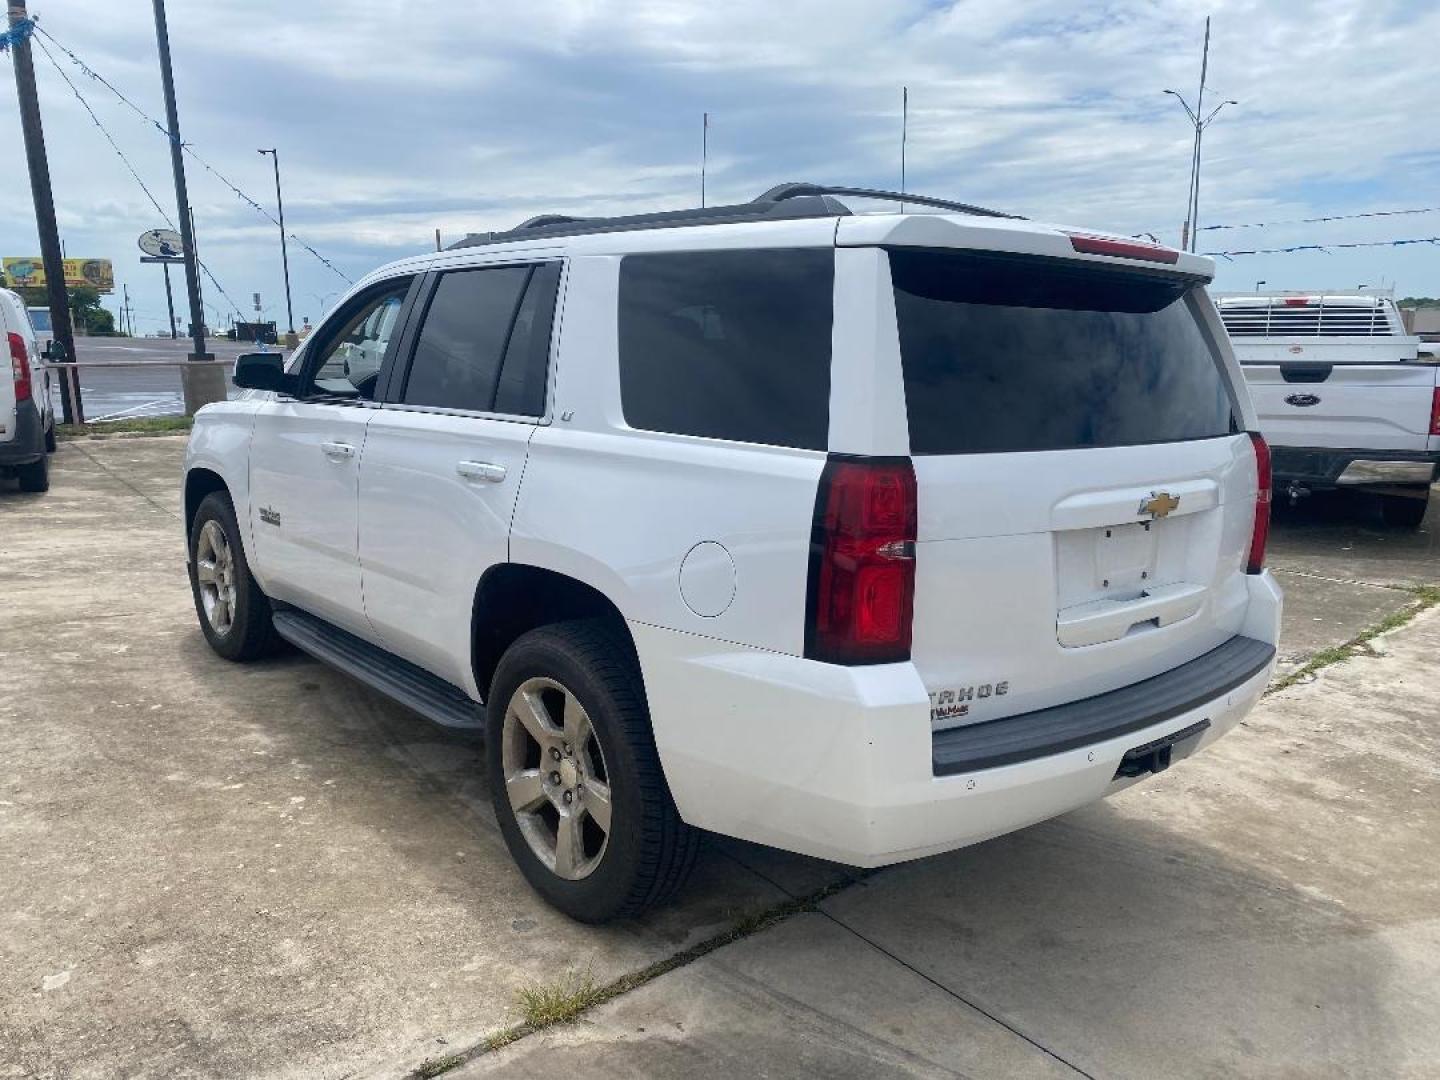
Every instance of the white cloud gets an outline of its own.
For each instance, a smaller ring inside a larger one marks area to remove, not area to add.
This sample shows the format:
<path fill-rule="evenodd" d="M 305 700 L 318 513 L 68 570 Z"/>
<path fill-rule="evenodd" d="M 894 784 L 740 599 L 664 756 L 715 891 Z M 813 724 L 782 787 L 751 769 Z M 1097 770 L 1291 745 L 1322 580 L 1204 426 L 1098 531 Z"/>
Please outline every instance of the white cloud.
<path fill-rule="evenodd" d="M 269 207 L 274 183 L 257 146 L 280 147 L 289 226 L 355 277 L 377 263 L 429 246 L 437 225 L 447 236 L 508 225 L 537 212 L 605 213 L 688 206 L 698 199 L 699 112 L 712 112 L 711 199 L 747 199 L 779 180 L 808 179 L 891 186 L 898 182 L 900 85 L 911 86 L 910 174 L 912 187 L 1055 219 L 1177 238 L 1190 159 L 1189 131 L 1166 86 L 1193 95 L 1204 12 L 1179 0 L 1076 5 L 1059 0 L 733 3 L 495 0 L 482 4 L 401 5 L 393 0 L 239 4 L 189 0 L 170 9 L 183 134 L 205 158 Z M 1257 220 L 1440 202 L 1440 138 L 1425 121 L 1435 94 L 1434 66 L 1420 44 L 1440 39 L 1440 8 L 1428 3 L 1337 4 L 1215 0 L 1211 93 L 1240 100 L 1207 132 L 1201 220 Z M 43 55 L 36 58 L 60 216 L 70 252 L 111 257 L 147 313 L 163 312 L 158 274 L 135 263 L 134 236 L 159 220 Z M 46 28 L 158 117 L 161 109 L 149 4 L 125 2 L 42 12 Z M 280 296 L 274 229 L 192 162 L 190 178 L 202 253 L 233 297 Z M 1433 248 L 1251 260 L 1221 268 L 1230 285 L 1399 278 L 1402 291 L 1440 293 Z M 65 66 L 172 216 L 174 200 L 164 140 L 69 65 Z M 1439 215 L 1308 229 L 1202 234 L 1207 245 L 1440 234 Z M 19 195 L 0 209 L 4 251 L 30 254 L 36 245 L 21 173 Z M 328 294 L 340 280 L 303 252 L 291 251 L 296 296 Z M 8 110 L 0 134 L 18 148 L 18 123 Z"/>

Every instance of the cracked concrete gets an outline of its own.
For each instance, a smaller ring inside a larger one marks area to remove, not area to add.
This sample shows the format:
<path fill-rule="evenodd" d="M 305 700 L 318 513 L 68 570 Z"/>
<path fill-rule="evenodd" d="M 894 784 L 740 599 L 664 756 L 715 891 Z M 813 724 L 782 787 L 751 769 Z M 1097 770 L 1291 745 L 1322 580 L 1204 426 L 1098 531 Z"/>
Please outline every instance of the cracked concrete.
<path fill-rule="evenodd" d="M 178 515 L 181 437 L 67 442 L 55 459 L 52 492 L 33 498 L 0 481 L 0 1077 L 397 1076 L 518 1021 L 517 989 L 586 969 L 601 983 L 675 954 L 756 912 L 839 879 L 837 867 L 742 844 L 713 843 L 679 902 L 644 922 L 599 929 L 570 924 L 537 901 L 511 866 L 491 819 L 476 748 L 298 655 L 245 668 L 218 661 L 200 638 L 186 587 Z M 1104 804 L 969 850 L 881 872 L 776 927 L 718 950 L 592 1012 L 582 1023 L 537 1034 L 465 1066 L 470 1074 L 559 1070 L 602 1075 L 1132 1075 L 1422 1075 L 1440 1055 L 1435 865 L 1440 829 L 1434 801 L 1440 619 L 1431 614 L 1360 657 L 1277 695 L 1215 749 Z M 1434 527 L 1401 535 L 1322 506 L 1279 515 L 1271 555 L 1289 594 L 1283 653 L 1292 664 L 1353 636 L 1411 599 L 1396 587 L 1440 580 Z"/>

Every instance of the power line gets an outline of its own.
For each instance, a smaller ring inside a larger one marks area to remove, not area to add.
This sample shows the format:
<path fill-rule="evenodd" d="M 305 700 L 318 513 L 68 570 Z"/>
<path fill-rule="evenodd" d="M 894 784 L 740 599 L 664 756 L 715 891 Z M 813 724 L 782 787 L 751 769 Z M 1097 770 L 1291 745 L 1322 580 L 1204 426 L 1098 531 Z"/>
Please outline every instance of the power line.
<path fill-rule="evenodd" d="M 93 109 L 42 41 L 37 41 L 41 50 L 60 75 L 127 169 L 132 177 L 168 226 L 174 229 L 174 223 L 135 169 Z M 240 308 L 224 289 L 204 262 L 197 258 L 197 262 L 216 289 L 227 301 L 237 314 L 241 314 Z"/>
<path fill-rule="evenodd" d="M 1440 235 L 1427 238 L 1412 238 L 1382 241 L 1330 243 L 1322 244 L 1304 244 L 1273 248 L 1204 252 L 1207 256 L 1224 258 L 1230 261 L 1235 257 L 1255 255 L 1283 254 L 1311 251 L 1328 252 L 1332 250 L 1381 247 L 1397 247 L 1424 244 L 1440 245 Z"/>
<path fill-rule="evenodd" d="M 34 28 L 47 38 L 59 49 L 85 74 L 102 85 L 139 117 L 154 128 L 169 141 L 174 137 L 166 127 L 136 104 L 116 87 L 46 30 L 37 24 Z M 280 223 L 266 209 L 206 161 L 188 144 L 182 144 L 182 149 L 186 153 L 248 205 L 278 227 Z M 312 247 L 291 232 L 289 238 L 303 248 L 325 266 L 348 283 L 353 284 L 353 280 Z"/>
<path fill-rule="evenodd" d="M 1248 229 L 1282 225 L 1324 223 L 1336 221 L 1423 214 L 1440 212 L 1440 207 L 1421 208 L 1364 212 L 1351 214 L 1339 214 L 1300 219 L 1294 219 L 1238 224 L 1220 224 L 1203 226 L 1200 231 Z"/>

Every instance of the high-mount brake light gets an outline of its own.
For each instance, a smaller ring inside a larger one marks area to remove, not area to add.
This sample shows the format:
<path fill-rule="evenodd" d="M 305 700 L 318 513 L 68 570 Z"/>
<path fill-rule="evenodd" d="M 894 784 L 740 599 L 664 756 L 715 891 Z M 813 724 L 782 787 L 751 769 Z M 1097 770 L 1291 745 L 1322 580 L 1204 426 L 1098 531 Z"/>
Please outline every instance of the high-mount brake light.
<path fill-rule="evenodd" d="M 8 339 L 14 386 L 14 397 L 16 402 L 30 400 L 33 393 L 29 352 L 24 339 L 17 333 L 9 332 Z"/>
<path fill-rule="evenodd" d="M 1117 239 L 1072 233 L 1068 234 L 1073 248 L 1078 253 L 1109 256 L 1171 264 L 1178 263 L 1179 251 L 1161 246 L 1138 241 Z"/>
<path fill-rule="evenodd" d="M 1291 307 L 1304 307 L 1313 305 L 1313 299 L 1308 297 L 1288 297 L 1284 299 L 1284 306 Z"/>
<path fill-rule="evenodd" d="M 1257 473 L 1257 491 L 1251 541 L 1246 569 L 1247 574 L 1258 574 L 1263 571 L 1270 524 L 1273 479 L 1270 449 L 1262 435 L 1257 432 L 1249 432 L 1254 450 Z"/>
<path fill-rule="evenodd" d="M 831 458 L 826 464 L 819 487 L 813 530 L 807 604 L 806 657 L 839 664 L 873 664 L 908 661 L 912 639 L 917 523 L 917 498 L 914 471 L 909 458 Z"/>

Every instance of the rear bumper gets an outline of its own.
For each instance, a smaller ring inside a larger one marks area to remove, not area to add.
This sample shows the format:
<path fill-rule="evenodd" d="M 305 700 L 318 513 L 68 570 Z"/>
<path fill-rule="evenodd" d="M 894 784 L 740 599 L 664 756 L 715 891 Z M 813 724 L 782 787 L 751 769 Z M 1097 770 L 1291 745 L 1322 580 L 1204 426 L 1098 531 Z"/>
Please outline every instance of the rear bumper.
<path fill-rule="evenodd" d="M 1233 727 L 1260 697 L 1272 674 L 1281 607 L 1280 591 L 1268 573 L 1246 579 L 1251 599 L 1241 635 L 1253 643 L 1222 678 L 1186 682 L 1184 667 L 1104 697 L 1082 722 L 1045 747 L 1035 742 L 1007 763 L 956 763 L 954 730 L 932 735 L 928 694 L 912 664 L 848 668 L 752 650 L 632 623 L 645 678 L 658 750 L 676 804 L 686 822 L 709 830 L 856 866 L 879 866 L 966 846 L 1078 808 L 1136 782 L 1116 776 L 1127 751 L 1209 723 L 1200 734 L 1176 745 L 1176 758 L 1204 747 Z M 1157 706 L 1148 713 L 1136 705 L 1148 695 Z"/>
<path fill-rule="evenodd" d="M 44 426 L 40 411 L 33 400 L 18 402 L 16 410 L 16 428 L 13 438 L 0 443 L 0 467 L 27 465 L 39 460 L 45 456 Z"/>
<path fill-rule="evenodd" d="M 1290 484 L 1310 488 L 1393 487 L 1432 483 L 1440 453 L 1420 451 L 1386 451 L 1362 449 L 1338 449 L 1271 446 L 1276 491 L 1283 492 Z"/>

